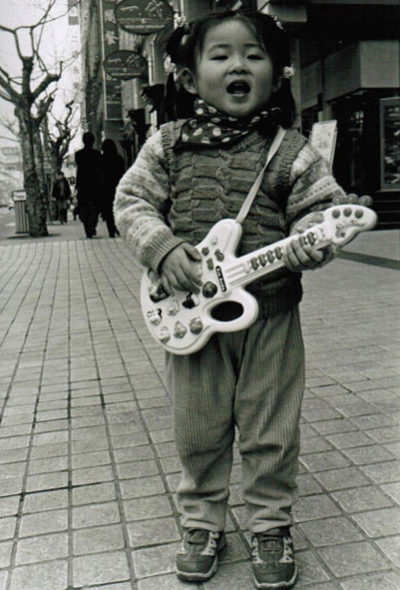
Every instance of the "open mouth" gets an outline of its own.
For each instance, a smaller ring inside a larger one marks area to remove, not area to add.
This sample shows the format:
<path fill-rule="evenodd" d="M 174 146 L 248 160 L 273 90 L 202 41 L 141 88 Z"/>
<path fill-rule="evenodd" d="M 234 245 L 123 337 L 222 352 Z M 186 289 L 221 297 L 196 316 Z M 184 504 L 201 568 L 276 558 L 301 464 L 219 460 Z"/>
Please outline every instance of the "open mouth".
<path fill-rule="evenodd" d="M 245 81 L 233 81 L 227 88 L 227 92 L 231 94 L 242 95 L 247 94 L 250 92 L 250 88 L 249 84 Z"/>

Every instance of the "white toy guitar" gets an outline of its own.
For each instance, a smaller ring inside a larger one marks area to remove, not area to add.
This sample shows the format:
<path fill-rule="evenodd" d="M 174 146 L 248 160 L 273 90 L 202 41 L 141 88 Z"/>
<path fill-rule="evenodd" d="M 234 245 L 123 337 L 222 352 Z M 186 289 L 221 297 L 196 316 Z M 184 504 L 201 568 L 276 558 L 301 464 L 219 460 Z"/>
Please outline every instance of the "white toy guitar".
<path fill-rule="evenodd" d="M 150 269 L 143 274 L 141 285 L 141 305 L 145 321 L 153 337 L 168 351 L 178 355 L 191 354 L 201 349 L 214 332 L 232 332 L 248 328 L 256 319 L 258 314 L 258 305 L 256 300 L 243 286 L 283 266 L 282 252 L 291 240 L 299 238 L 298 234 L 291 236 L 238 258 L 234 255 L 242 233 L 242 226 L 232 218 L 217 222 L 197 248 L 203 258 L 199 266 L 199 273 L 202 278 L 202 288 L 200 294 L 178 291 L 169 296 L 162 287 L 159 276 Z M 323 248 L 330 244 L 341 246 L 349 242 L 359 233 L 373 228 L 378 220 L 375 212 L 363 206 L 350 204 L 334 206 L 324 211 L 324 221 L 301 233 L 301 239 L 318 249 Z M 228 301 L 232 319 L 224 321 L 220 319 L 221 311 Z"/>

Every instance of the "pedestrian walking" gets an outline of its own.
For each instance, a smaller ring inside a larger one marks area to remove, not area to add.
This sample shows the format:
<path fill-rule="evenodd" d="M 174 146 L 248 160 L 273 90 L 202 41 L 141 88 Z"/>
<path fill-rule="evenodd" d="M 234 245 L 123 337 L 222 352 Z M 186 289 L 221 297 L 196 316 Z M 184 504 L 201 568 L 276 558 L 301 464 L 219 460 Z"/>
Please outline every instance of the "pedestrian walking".
<path fill-rule="evenodd" d="M 289 79 L 292 74 L 287 34 L 276 20 L 263 14 L 229 10 L 174 29 L 166 50 L 177 69 L 175 75 L 193 105 L 191 117 L 165 124 L 146 142 L 134 163 L 118 185 L 114 211 L 117 225 L 140 263 L 159 274 L 166 293 L 181 290 L 198 293 L 202 283 L 197 270 L 202 254 L 195 247 L 220 219 L 235 217 L 274 147 L 276 151 L 264 173 L 262 183 L 244 221 L 238 256 L 298 232 L 322 219 L 320 211 L 330 206 L 333 199 L 346 201 L 346 195 L 329 172 L 327 164 L 300 133 L 291 128 L 295 114 Z M 252 569 L 256 588 L 288 588 L 294 584 L 297 576 L 290 530 L 293 523 L 291 508 L 297 497 L 296 476 L 298 467 L 300 411 L 304 388 L 304 351 L 298 307 L 302 297 L 301 272 L 327 263 L 335 255 L 331 247 L 318 251 L 301 239 L 293 239 L 284 254 L 285 267 L 247 286 L 259 303 L 259 317 L 250 328 L 233 333 L 216 333 L 200 351 L 186 355 L 166 354 L 166 382 L 173 398 L 175 441 L 183 472 L 177 493 L 184 535 L 176 557 L 177 576 L 185 581 L 204 582 L 216 572 L 218 553 L 226 546 L 225 525 L 235 433 L 236 428 L 243 469 L 243 492 L 249 515 L 248 527 L 252 535 Z M 219 319 L 229 319 L 229 308 Z"/>
<path fill-rule="evenodd" d="M 116 187 L 125 170 L 125 164 L 123 158 L 119 154 L 115 142 L 111 139 L 105 139 L 102 144 L 102 163 L 101 167 L 102 171 L 101 194 L 100 206 L 102 217 L 106 223 L 109 235 L 112 238 L 120 234 L 115 224 L 113 208 Z"/>
<path fill-rule="evenodd" d="M 55 201 L 56 205 L 56 210 L 57 220 L 62 224 L 67 223 L 67 218 L 68 210 L 70 202 L 71 194 L 70 184 L 61 170 L 57 175 L 53 185 L 52 196 Z"/>
<path fill-rule="evenodd" d="M 93 133 L 87 132 L 83 134 L 83 141 L 84 147 L 75 153 L 75 160 L 77 168 L 76 184 L 79 216 L 83 224 L 87 238 L 91 238 L 96 235 L 96 229 L 99 212 L 100 191 L 101 181 L 101 155 L 99 151 L 93 148 L 95 139 Z"/>

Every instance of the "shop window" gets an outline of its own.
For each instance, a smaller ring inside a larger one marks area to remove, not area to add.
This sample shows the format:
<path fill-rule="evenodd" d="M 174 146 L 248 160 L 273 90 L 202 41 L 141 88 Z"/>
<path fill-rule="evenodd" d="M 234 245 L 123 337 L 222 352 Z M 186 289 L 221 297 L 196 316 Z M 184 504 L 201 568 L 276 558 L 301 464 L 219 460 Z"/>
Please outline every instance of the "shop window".
<path fill-rule="evenodd" d="M 309 137 L 314 123 L 318 122 L 319 119 L 318 114 L 318 106 L 314 106 L 307 109 L 302 110 L 302 132 L 305 137 Z"/>

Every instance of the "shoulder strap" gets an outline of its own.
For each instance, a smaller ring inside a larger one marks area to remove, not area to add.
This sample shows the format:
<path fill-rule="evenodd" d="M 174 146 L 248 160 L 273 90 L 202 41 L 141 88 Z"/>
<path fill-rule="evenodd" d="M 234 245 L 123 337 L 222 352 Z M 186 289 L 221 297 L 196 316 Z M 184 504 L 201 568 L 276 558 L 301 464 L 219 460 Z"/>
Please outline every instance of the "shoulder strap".
<path fill-rule="evenodd" d="M 287 131 L 281 127 L 279 127 L 276 135 L 273 140 L 268 153 L 266 161 L 250 190 L 244 201 L 236 218 L 236 222 L 242 224 L 248 213 L 251 207 L 260 187 L 265 171 L 270 162 L 276 153 Z"/>

